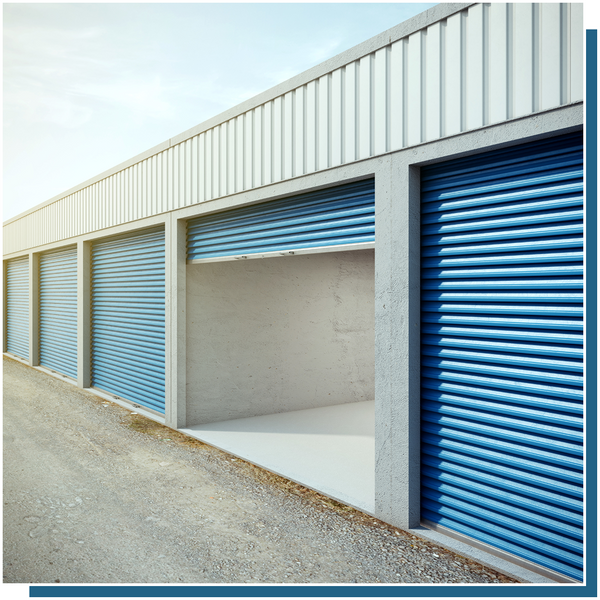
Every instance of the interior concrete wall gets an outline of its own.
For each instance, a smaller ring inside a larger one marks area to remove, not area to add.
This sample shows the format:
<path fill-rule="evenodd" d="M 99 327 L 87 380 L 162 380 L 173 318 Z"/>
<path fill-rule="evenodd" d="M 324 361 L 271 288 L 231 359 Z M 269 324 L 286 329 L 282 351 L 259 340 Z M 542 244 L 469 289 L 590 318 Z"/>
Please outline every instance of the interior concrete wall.
<path fill-rule="evenodd" d="M 374 250 L 366 250 L 187 265 L 187 424 L 193 425 L 374 399 Z"/>

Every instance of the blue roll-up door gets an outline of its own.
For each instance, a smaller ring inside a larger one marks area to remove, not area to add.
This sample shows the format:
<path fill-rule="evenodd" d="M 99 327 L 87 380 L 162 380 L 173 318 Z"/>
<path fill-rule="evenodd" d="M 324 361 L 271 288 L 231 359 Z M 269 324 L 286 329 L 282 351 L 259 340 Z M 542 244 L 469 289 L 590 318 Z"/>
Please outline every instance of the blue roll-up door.
<path fill-rule="evenodd" d="M 29 257 L 25 257 L 7 261 L 6 272 L 6 347 L 8 352 L 27 360 L 29 359 Z"/>
<path fill-rule="evenodd" d="M 375 241 L 374 194 L 374 179 L 262 203 L 243 208 L 236 208 L 210 215 L 191 219 L 188 223 L 188 260 L 195 260 L 261 253 L 289 251 L 311 248 L 335 246 L 371 242 Z"/>
<path fill-rule="evenodd" d="M 440 525 L 577 580 L 582 580 L 583 496 L 583 163 L 581 134 L 563 136 L 422 168 L 422 518 L 425 524 Z"/>
<path fill-rule="evenodd" d="M 130 234 L 93 243 L 92 252 L 92 385 L 103 390 L 161 413 L 165 412 L 165 236 L 163 227 L 135 235 Z"/>
<path fill-rule="evenodd" d="M 42 253 L 39 260 L 39 364 L 76 379 L 77 375 L 77 247 Z"/>

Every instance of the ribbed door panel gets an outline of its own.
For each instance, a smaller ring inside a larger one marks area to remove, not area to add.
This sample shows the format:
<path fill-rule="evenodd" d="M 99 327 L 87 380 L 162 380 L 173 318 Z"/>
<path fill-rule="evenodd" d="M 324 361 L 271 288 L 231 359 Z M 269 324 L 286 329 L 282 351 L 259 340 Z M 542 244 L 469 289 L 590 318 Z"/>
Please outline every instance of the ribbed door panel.
<path fill-rule="evenodd" d="M 94 386 L 162 413 L 165 411 L 165 236 L 163 228 L 141 234 L 122 236 L 95 243 L 92 250 L 92 280 L 93 284 L 92 315 L 92 382 Z"/>
<path fill-rule="evenodd" d="M 77 248 L 73 247 L 65 250 L 43 253 L 39 258 L 39 357 L 40 365 L 44 366 L 76 379 L 77 375 Z"/>
<path fill-rule="evenodd" d="M 573 134 L 422 168 L 422 353 L 421 382 L 422 434 L 422 519 L 446 527 L 581 581 L 583 573 L 583 154 L 581 134 Z"/>
<path fill-rule="evenodd" d="M 6 343 L 7 351 L 24 359 L 29 359 L 29 257 L 8 260 L 6 271 Z"/>
<path fill-rule="evenodd" d="M 283 199 L 261 203 L 245 208 L 238 208 L 203 217 L 192 219 L 188 222 L 188 259 L 203 259 L 229 256 L 370 242 L 375 240 L 374 195 L 374 180 L 369 180 Z"/>

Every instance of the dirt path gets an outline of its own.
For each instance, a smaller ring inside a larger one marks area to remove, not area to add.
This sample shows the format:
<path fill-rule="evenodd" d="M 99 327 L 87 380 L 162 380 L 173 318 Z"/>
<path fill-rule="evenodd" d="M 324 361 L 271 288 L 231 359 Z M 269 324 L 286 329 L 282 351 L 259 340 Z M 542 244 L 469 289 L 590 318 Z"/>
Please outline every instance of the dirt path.
<path fill-rule="evenodd" d="M 499 583 L 512 582 L 509 578 L 296 485 L 81 390 L 8 358 L 4 359 L 4 582 L 37 583 L 183 583 L 306 582 L 313 583 L 438 582 Z"/>

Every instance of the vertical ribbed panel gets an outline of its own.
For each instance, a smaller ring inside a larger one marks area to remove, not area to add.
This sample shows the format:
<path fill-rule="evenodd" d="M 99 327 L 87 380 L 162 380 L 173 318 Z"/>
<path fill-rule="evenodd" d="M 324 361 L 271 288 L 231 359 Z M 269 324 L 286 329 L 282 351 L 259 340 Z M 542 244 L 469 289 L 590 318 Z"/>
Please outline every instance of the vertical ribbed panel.
<path fill-rule="evenodd" d="M 6 269 L 6 347 L 8 352 L 25 359 L 29 359 L 29 257 L 25 257 L 8 261 Z"/>
<path fill-rule="evenodd" d="M 332 71 L 159 152 L 9 224 L 4 226 L 4 254 L 127 222 L 362 159 L 583 99 L 583 26 L 581 4 L 478 4 L 441 20 Z"/>
<path fill-rule="evenodd" d="M 92 253 L 92 385 L 103 390 L 162 413 L 165 409 L 165 234 L 162 228 L 135 235 L 121 236 L 94 243 Z"/>
<path fill-rule="evenodd" d="M 456 160 L 422 169 L 422 519 L 444 526 L 575 579 L 582 579 L 583 497 L 583 149 L 581 133 Z"/>
<path fill-rule="evenodd" d="M 374 180 L 368 180 L 315 192 L 257 204 L 248 207 L 234 209 L 188 220 L 187 255 L 189 260 L 210 259 L 260 253 L 279 252 L 312 248 L 344 246 L 375 241 L 375 229 Z"/>
<path fill-rule="evenodd" d="M 39 265 L 39 364 L 76 379 L 77 375 L 77 247 L 40 254 Z"/>

